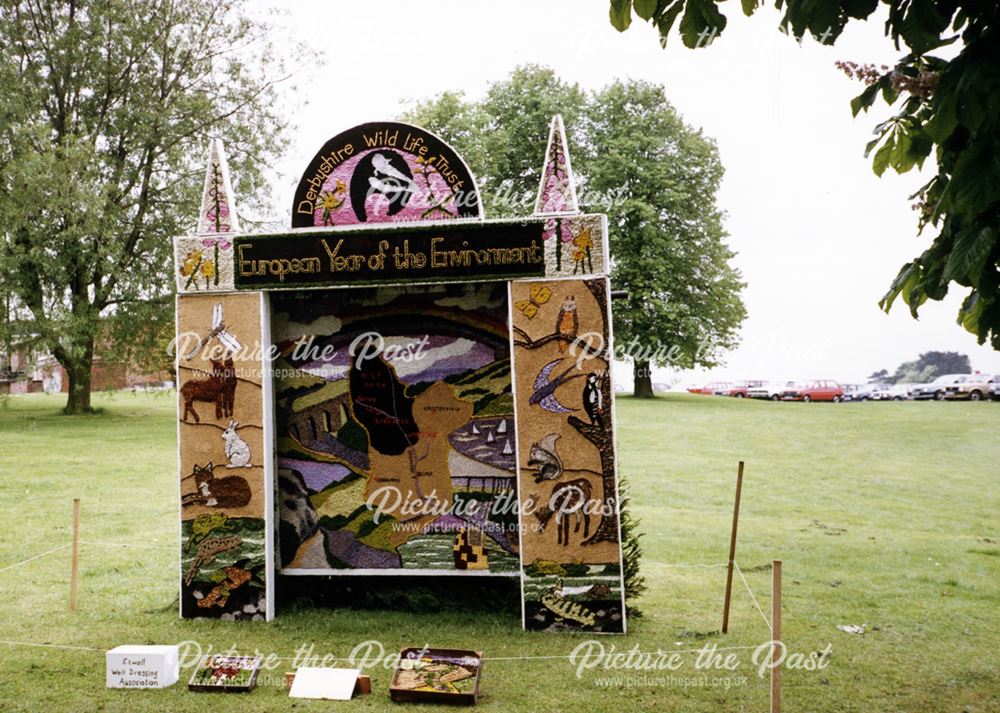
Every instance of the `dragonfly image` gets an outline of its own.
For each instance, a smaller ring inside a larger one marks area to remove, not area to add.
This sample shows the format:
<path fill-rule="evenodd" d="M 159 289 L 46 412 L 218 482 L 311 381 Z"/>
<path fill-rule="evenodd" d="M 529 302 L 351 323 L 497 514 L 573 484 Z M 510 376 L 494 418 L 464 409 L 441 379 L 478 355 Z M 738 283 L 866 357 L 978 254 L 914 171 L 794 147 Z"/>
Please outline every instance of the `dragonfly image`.
<path fill-rule="evenodd" d="M 241 343 L 227 330 L 223 317 L 223 308 L 222 303 L 217 303 L 213 306 L 212 319 L 212 325 L 211 329 L 198 345 L 198 351 L 210 342 L 213 338 L 217 338 L 227 351 L 234 353 L 240 351 L 242 347 Z"/>

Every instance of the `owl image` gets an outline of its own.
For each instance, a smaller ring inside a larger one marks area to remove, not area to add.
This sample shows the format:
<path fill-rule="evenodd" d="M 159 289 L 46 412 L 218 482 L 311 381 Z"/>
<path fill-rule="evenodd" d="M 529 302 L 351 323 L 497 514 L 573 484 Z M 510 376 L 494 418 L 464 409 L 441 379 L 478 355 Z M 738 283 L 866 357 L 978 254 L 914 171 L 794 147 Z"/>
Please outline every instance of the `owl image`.
<path fill-rule="evenodd" d="M 555 332 L 558 336 L 557 342 L 560 353 L 565 353 L 569 346 L 574 342 L 577 337 L 579 328 L 579 320 L 576 303 L 573 295 L 569 295 L 563 302 L 559 313 L 556 322 Z"/>

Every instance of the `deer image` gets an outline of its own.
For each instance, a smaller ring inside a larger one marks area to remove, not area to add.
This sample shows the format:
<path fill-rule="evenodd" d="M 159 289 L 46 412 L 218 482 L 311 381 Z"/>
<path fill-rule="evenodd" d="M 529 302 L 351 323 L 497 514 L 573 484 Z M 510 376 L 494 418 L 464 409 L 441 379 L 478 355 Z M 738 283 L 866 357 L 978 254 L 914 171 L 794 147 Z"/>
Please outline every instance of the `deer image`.
<path fill-rule="evenodd" d="M 581 478 L 556 485 L 553 489 L 547 505 L 533 511 L 540 524 L 540 530 L 543 531 L 554 515 L 558 532 L 557 543 L 564 546 L 569 545 L 569 537 L 570 517 L 575 515 L 575 524 L 574 533 L 579 532 L 582 519 L 584 527 L 583 538 L 589 537 L 590 514 L 587 510 L 587 504 L 591 497 L 592 491 L 592 486 L 589 480 Z"/>
<path fill-rule="evenodd" d="M 201 421 L 194 407 L 194 402 L 206 402 L 215 404 L 215 418 L 219 419 L 232 415 L 236 379 L 232 359 L 230 358 L 225 361 L 211 359 L 212 372 L 206 379 L 192 379 L 183 384 L 180 390 L 184 403 L 184 412 L 181 420 L 186 422 L 189 412 L 194 418 L 195 424 Z"/>

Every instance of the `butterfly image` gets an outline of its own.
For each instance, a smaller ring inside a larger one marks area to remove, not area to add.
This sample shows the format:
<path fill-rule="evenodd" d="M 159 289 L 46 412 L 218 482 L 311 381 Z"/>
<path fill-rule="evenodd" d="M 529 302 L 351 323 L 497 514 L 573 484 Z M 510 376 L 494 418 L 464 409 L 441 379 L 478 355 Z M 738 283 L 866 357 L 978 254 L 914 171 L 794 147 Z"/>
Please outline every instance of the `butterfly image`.
<path fill-rule="evenodd" d="M 550 288 L 532 283 L 530 287 L 529 299 L 515 302 L 514 307 L 525 315 L 528 319 L 532 319 L 537 315 L 539 308 L 551 299 L 552 293 Z"/>

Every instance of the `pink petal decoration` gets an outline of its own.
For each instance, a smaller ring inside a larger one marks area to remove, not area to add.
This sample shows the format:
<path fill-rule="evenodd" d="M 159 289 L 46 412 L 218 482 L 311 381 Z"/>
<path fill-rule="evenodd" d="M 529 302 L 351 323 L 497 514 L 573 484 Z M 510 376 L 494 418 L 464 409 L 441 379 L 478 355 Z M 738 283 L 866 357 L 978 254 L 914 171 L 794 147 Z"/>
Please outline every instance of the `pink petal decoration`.
<path fill-rule="evenodd" d="M 206 175 L 198 224 L 198 233 L 220 233 L 239 232 L 240 228 L 238 216 L 235 207 L 233 192 L 228 166 L 222 143 L 219 139 L 212 139 L 209 148 Z"/>
<path fill-rule="evenodd" d="M 561 115 L 555 115 L 552 121 L 535 210 L 535 215 L 576 214 L 580 212 L 575 190 L 575 186 L 568 152 L 564 126 Z"/>

